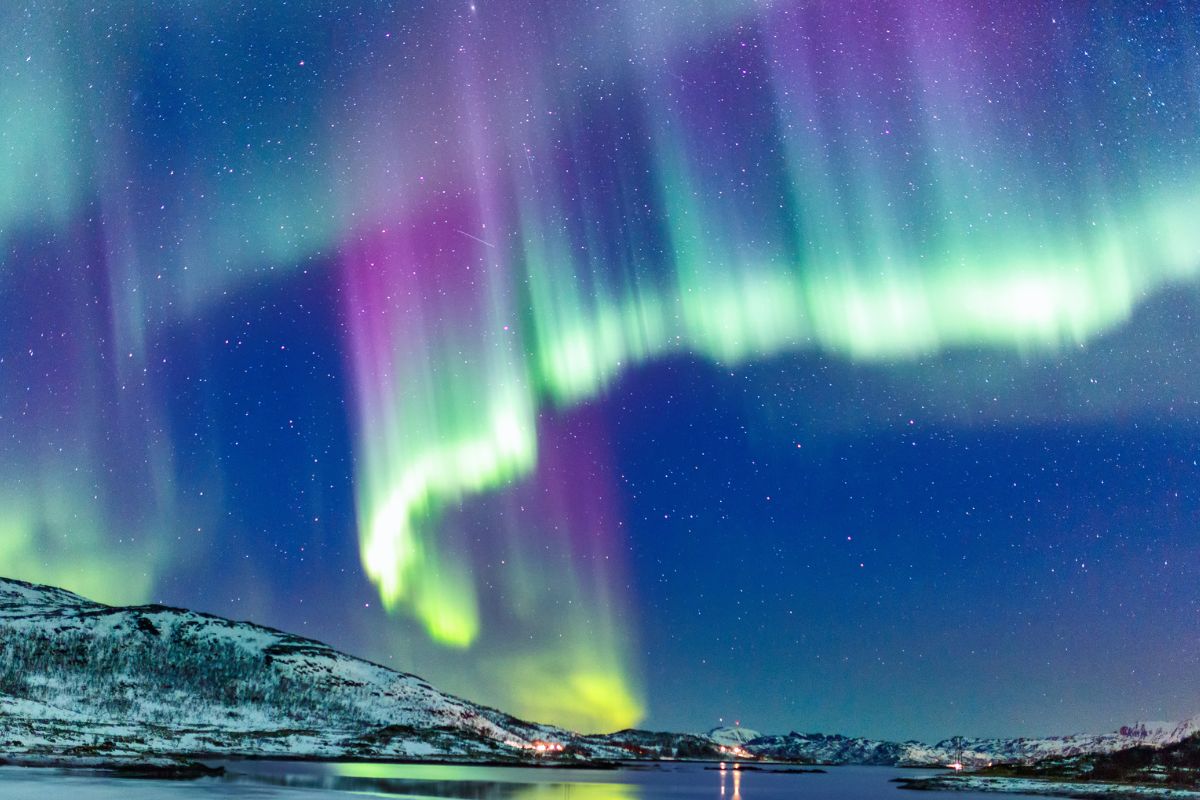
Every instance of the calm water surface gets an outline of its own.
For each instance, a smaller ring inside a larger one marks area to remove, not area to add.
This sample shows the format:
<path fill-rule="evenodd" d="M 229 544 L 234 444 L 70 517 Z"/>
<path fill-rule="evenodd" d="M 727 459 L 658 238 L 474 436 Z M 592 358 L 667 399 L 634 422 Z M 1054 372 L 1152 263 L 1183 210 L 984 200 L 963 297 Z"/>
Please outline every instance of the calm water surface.
<path fill-rule="evenodd" d="M 617 800 L 782 800 L 789 797 L 805 800 L 930 800 L 936 796 L 899 790 L 891 781 L 892 777 L 921 775 L 920 771 L 864 767 L 834 767 L 824 774 L 795 774 L 770 766 L 763 771 L 722 769 L 703 764 L 673 764 L 615 770 L 588 770 L 376 764 L 313 764 L 282 762 L 231 762 L 224 777 L 185 782 L 119 779 L 43 770 L 0 768 L 0 798 L 67 798 L 71 800 L 149 800 L 153 798 L 276 798 L 294 800 L 359 796 L 419 798 L 460 798 L 464 800 Z M 939 796 L 952 800 L 997 800 L 998 796 L 956 793 Z"/>

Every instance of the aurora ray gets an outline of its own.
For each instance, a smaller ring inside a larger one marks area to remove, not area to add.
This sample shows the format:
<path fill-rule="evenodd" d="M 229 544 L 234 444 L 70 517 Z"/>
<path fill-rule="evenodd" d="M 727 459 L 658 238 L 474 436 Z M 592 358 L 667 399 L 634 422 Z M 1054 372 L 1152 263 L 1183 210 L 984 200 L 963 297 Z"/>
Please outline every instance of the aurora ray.
<path fill-rule="evenodd" d="M 1022 9 L 999 10 L 1004 35 L 950 4 L 912 5 L 898 2 L 826 6 L 775 4 L 726 34 L 667 51 L 667 64 L 640 65 L 635 51 L 603 63 L 599 71 L 555 86 L 552 66 L 530 87 L 526 63 L 511 64 L 489 101 L 475 101 L 455 138 L 466 141 L 479 129 L 502 131 L 508 158 L 485 158 L 486 185 L 462 177 L 443 193 L 471 197 L 474 210 L 439 216 L 424 235 L 430 253 L 372 268 L 399 281 L 383 290 L 362 279 L 354 295 L 405 296 L 400 326 L 355 337 L 354 352 L 384 363 L 359 372 L 359 395 L 373 398 L 360 437 L 369 465 L 361 496 L 364 565 L 390 603 L 401 599 L 436 638 L 465 647 L 479 627 L 466 577 L 445 564 L 465 564 L 461 543 L 438 541 L 437 509 L 528 475 L 536 461 L 537 408 L 548 401 L 561 408 L 593 399 L 630 366 L 672 353 L 693 353 L 727 365 L 810 347 L 857 360 L 911 359 L 958 347 L 1010 348 L 1033 354 L 1081 344 L 1128 319 L 1139 299 L 1197 277 L 1200 234 L 1189 223 L 1200 211 L 1189 171 L 1143 162 L 1135 152 L 1087 170 L 1085 155 L 1103 146 L 1128 148 L 1119 133 L 1136 123 L 1116 98 L 1088 103 L 1088 114 L 1111 113 L 1114 128 L 1107 143 L 1068 124 L 1083 108 L 1032 108 L 1011 88 L 981 100 L 968 87 L 990 84 L 989 67 L 973 57 L 981 40 L 998 34 L 1021 51 L 1059 53 L 1063 48 L 1031 29 Z M 1067 198 L 1035 166 L 1049 157 L 1068 157 L 1087 192 Z M 440 353 L 407 326 L 452 316 L 476 321 L 471 328 L 441 334 L 450 352 Z M 477 33 L 464 23 L 464 61 L 485 50 L 488 35 L 535 39 L 507 21 L 495 31 Z M 840 33 L 866 17 L 895 36 L 844 44 Z M 454 242 L 450 218 L 492 231 L 496 242 Z M 1044 77 L 1045 64 L 1011 57 L 1014 85 Z M 1137 68 L 1119 61 L 1097 80 L 1125 86 Z M 485 281 L 450 277 L 444 258 L 483 273 Z M 508 300 L 501 310 L 455 312 L 497 299 Z M 997 100 L 1019 109 L 1009 117 L 988 112 Z M 481 221 L 485 210 L 505 207 L 514 215 Z M 418 380 L 402 371 L 404 363 L 429 372 Z M 710 98 L 728 99 L 714 116 Z M 555 120 L 530 130 L 529 118 Z M 1157 133 L 1169 138 L 1178 118 Z M 465 72 L 465 85 L 486 78 Z M 1185 85 L 1187 69 L 1169 79 Z"/>
<path fill-rule="evenodd" d="M 1199 271 L 1200 35 L 1191 4 L 916 3 L 909 0 L 553 3 L 548 0 L 420 6 L 306 0 L 263 14 L 237 0 L 124 10 L 73 2 L 1 10 L 0 291 L 7 323 L 0 337 L 0 562 L 12 576 L 60 583 L 104 600 L 194 599 L 178 588 L 227 571 L 255 588 L 228 592 L 237 603 L 309 621 L 270 577 L 303 546 L 340 556 L 344 544 L 392 617 L 354 624 L 353 647 L 417 671 L 437 667 L 452 688 L 518 712 L 595 729 L 633 724 L 645 713 L 636 593 L 626 576 L 627 529 L 616 502 L 619 467 L 601 436 L 572 424 L 619 391 L 623 377 L 675 356 L 732 367 L 795 352 L 894 367 L 954 353 L 997 351 L 1050 362 L 1121 329 L 1140 309 L 1170 290 L 1194 291 Z M 559 693 L 501 684 L 479 664 L 564 685 Z M 232 500 L 262 490 L 279 508 L 244 513 Z M 282 488 L 264 485 L 285 461 L 302 476 Z M 306 352 L 294 356 L 279 331 L 306 336 Z M 304 429 L 335 405 L 344 421 Z M 586 462 L 560 453 L 583 442 L 594 457 Z M 329 604 L 347 619 L 369 603 Z M 220 561 L 226 549 L 241 548 L 236 571 Z"/>

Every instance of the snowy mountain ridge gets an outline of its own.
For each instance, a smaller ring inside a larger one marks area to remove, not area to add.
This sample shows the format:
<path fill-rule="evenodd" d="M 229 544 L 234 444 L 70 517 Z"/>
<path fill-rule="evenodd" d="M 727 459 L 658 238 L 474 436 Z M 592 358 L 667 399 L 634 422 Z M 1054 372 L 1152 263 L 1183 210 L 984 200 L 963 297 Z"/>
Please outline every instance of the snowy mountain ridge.
<path fill-rule="evenodd" d="M 737 725 L 717 727 L 710 730 L 704 735 L 719 745 L 729 747 L 739 747 L 753 740 L 760 738 L 762 734 L 755 730 Z"/>
<path fill-rule="evenodd" d="M 947 765 L 960 759 L 964 766 L 971 768 L 1006 762 L 1030 763 L 1044 759 L 1108 753 L 1137 746 L 1163 747 L 1177 743 L 1200 731 L 1200 715 L 1177 723 L 1137 723 L 1110 733 L 1084 734 L 1035 738 L 1024 737 L 1007 739 L 957 737 L 930 745 L 915 741 L 897 742 L 847 737 L 838 735 L 790 733 L 782 736 L 763 736 L 744 743 L 744 749 L 759 757 L 832 764 L 861 764 L 911 766 L 938 764 Z"/>
<path fill-rule="evenodd" d="M 518 758 L 542 741 L 563 739 L 571 735 L 554 727 L 533 725 L 437 691 L 424 680 L 339 653 L 324 644 L 256 625 L 163 606 L 117 608 L 101 605 L 59 589 L 0 579 L 0 748 L 9 754 L 65 753 L 134 756 L 151 753 L 328 756 Z"/>
<path fill-rule="evenodd" d="M 716 728 L 703 735 L 633 730 L 585 736 L 552 726 L 533 724 L 444 693 L 422 679 L 344 654 L 322 643 L 251 623 L 155 605 L 124 608 L 104 606 L 60 589 L 0 578 L 0 753 L 6 757 L 135 759 L 148 757 L 275 756 L 330 758 L 483 760 L 521 762 L 532 758 L 597 759 L 728 758 L 735 747 L 754 757 L 807 763 L 903 765 L 949 764 L 960 754 L 966 766 L 1110 752 L 1138 745 L 1167 746 L 1200 731 L 1200 716 L 1178 723 L 1139 722 L 1112 733 L 1043 738 L 946 740 L 933 745 L 803 733 L 767 736 L 741 726 Z"/>
<path fill-rule="evenodd" d="M 1144 744 L 1158 747 L 1176 743 L 1192 735 L 1200 732 L 1200 715 L 1180 722 L 1139 722 L 1129 726 L 1122 726 L 1117 733 L 1122 736 L 1138 739 Z"/>

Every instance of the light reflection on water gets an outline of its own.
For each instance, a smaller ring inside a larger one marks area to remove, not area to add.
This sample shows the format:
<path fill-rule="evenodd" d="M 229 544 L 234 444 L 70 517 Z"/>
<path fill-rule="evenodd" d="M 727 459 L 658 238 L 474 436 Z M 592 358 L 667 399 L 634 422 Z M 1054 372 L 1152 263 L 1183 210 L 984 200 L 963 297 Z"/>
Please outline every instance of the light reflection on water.
<path fill-rule="evenodd" d="M 726 797 L 726 782 L 728 777 L 732 774 L 732 795 L 731 800 L 742 800 L 741 793 L 741 781 L 742 773 L 740 769 L 726 769 L 724 764 L 722 764 L 719 773 L 721 777 L 720 792 L 722 797 Z"/>
<path fill-rule="evenodd" d="M 336 781 L 370 782 L 391 794 L 411 794 L 418 797 L 465 798 L 477 800 L 558 800 L 565 797 L 574 800 L 640 800 L 641 795 L 636 784 L 609 782 L 621 773 L 615 770 L 566 770 L 499 767 L 467 767 L 448 765 L 402 765 L 367 763 L 340 763 L 332 766 Z"/>
<path fill-rule="evenodd" d="M 659 798 L 719 797 L 725 800 L 769 800 L 802 794 L 800 782 L 814 777 L 794 774 L 794 770 L 755 766 L 745 770 L 727 764 L 676 763 L 628 766 L 610 770 L 582 769 L 396 764 L 362 762 L 321 764 L 297 762 L 234 762 L 225 764 L 228 781 L 340 792 L 352 792 L 416 798 L 457 798 L 465 800 L 652 800 Z M 748 796 L 743 791 L 744 780 L 755 786 Z"/>
<path fill-rule="evenodd" d="M 827 774 L 817 774 L 784 765 L 751 765 L 735 768 L 733 764 L 682 762 L 627 765 L 617 770 L 373 763 L 234 762 L 224 764 L 227 770 L 226 780 L 337 792 L 351 792 L 414 798 L 454 798 L 462 800 L 688 800 L 781 800 L 808 797 L 821 800 L 909 800 L 890 781 L 897 771 L 874 768 L 834 768 Z"/>
<path fill-rule="evenodd" d="M 0 798 L 69 797 L 73 800 L 303 800 L 331 800 L 351 794 L 388 798 L 451 798 L 455 800 L 707 800 L 919 800 L 924 797 L 900 790 L 891 779 L 901 776 L 911 777 L 922 772 L 874 767 L 836 767 L 823 774 L 803 774 L 787 768 L 757 767 L 735 770 L 711 764 L 679 763 L 628 766 L 617 770 L 589 770 L 468 766 L 241 761 L 224 763 L 226 776 L 186 781 L 133 780 L 100 774 L 0 766 Z M 957 792 L 946 800 L 996 800 L 996 795 Z M 1006 800 L 1022 800 L 1020 795 L 1005 795 Z"/>
<path fill-rule="evenodd" d="M 892 779 L 934 773 L 938 771 L 872 767 L 834 767 L 814 772 L 797 766 L 756 764 L 735 768 L 730 764 L 672 762 L 628 765 L 611 770 L 440 765 L 423 764 L 228 762 L 226 782 L 240 780 L 335 793 L 352 792 L 388 797 L 425 798 L 452 798 L 459 800 L 699 800 L 917 800 L 928 795 L 901 790 Z M 947 800 L 995 800 L 996 794 L 953 793 Z M 1006 800 L 1023 800 L 1021 795 L 1005 795 Z"/>
<path fill-rule="evenodd" d="M 365 762 L 320 764 L 288 762 L 235 762 L 225 764 L 229 781 L 341 792 L 366 793 L 414 798 L 454 798 L 464 800 L 561 800 L 646 800 L 638 784 L 620 779 L 628 776 L 631 770 L 585 770 L 542 768 L 394 764 Z"/>

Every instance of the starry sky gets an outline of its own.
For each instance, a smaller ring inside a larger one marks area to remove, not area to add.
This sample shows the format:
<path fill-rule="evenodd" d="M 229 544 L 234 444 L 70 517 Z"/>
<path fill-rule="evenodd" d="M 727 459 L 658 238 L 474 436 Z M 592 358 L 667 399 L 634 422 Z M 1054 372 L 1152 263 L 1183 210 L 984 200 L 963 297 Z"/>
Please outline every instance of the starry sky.
<path fill-rule="evenodd" d="M 516 714 L 596 732 L 635 725 L 693 731 L 736 720 L 764 731 L 821 731 L 894 738 L 1065 733 L 1200 712 L 1200 381 L 1194 357 L 1200 344 L 1200 7 L 1192 2 L 951 2 L 947 0 L 447 0 L 435 3 L 352 0 L 113 2 L 25 0 L 0 6 L 0 575 L 61 585 L 109 603 L 167 602 L 310 635 Z"/>

